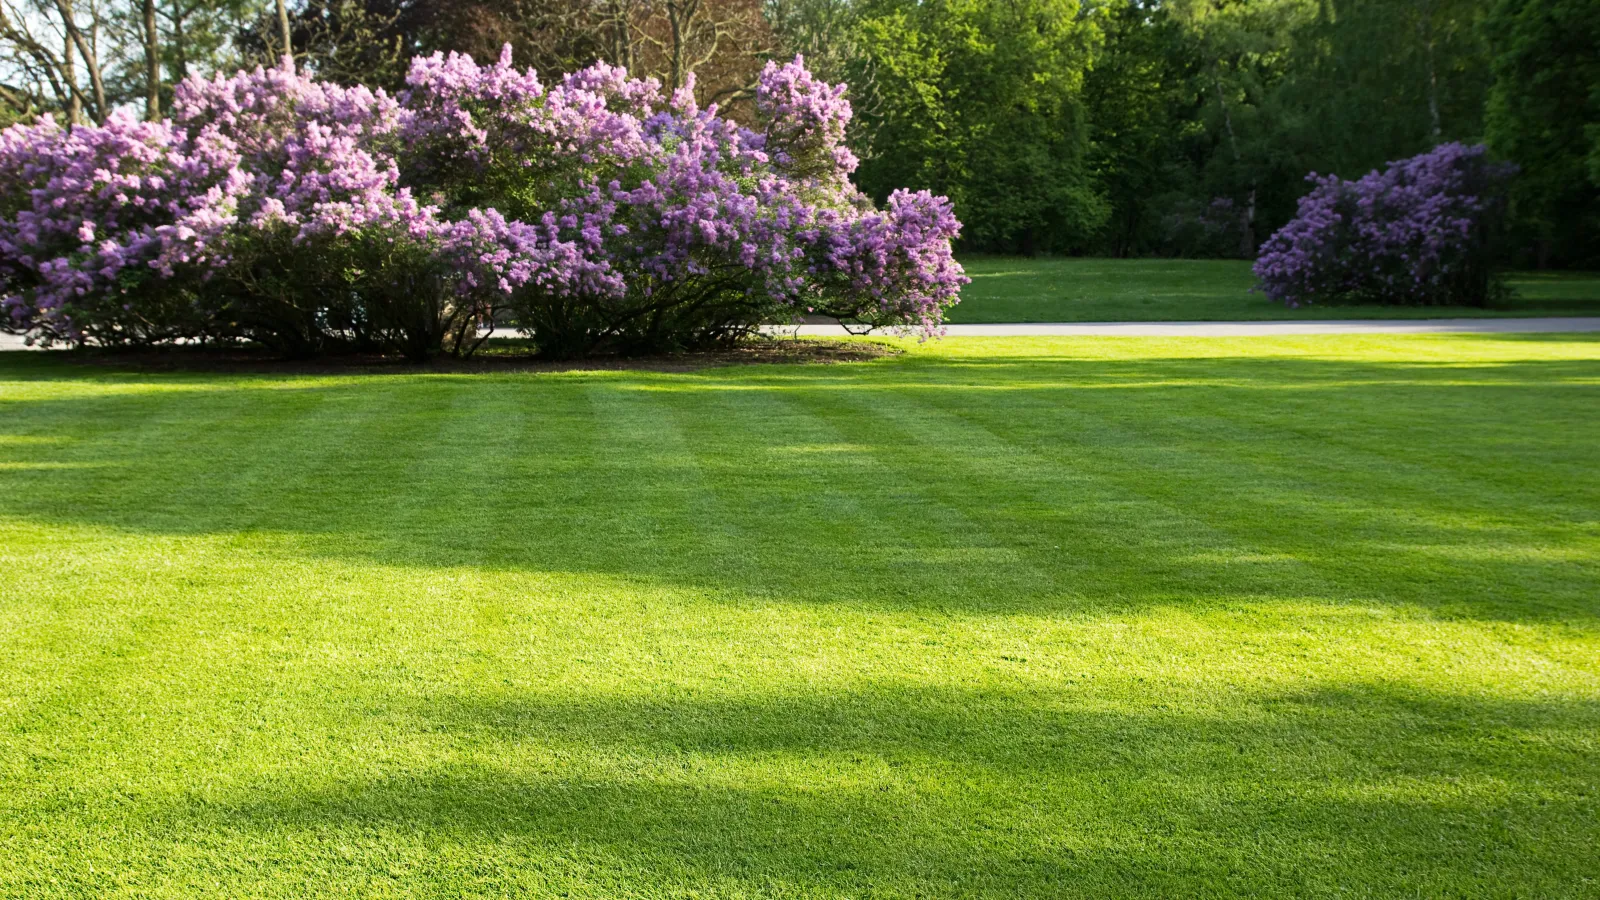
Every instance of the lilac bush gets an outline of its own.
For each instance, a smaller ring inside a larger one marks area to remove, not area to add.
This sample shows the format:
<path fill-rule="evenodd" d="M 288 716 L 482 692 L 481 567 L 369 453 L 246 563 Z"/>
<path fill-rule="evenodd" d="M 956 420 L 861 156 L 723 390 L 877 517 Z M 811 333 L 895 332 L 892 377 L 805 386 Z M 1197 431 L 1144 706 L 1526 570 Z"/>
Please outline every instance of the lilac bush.
<path fill-rule="evenodd" d="M 158 340 L 197 334 L 202 324 L 185 312 L 175 284 L 177 270 L 216 265 L 217 242 L 247 184 L 233 154 L 213 147 L 190 145 L 170 123 L 148 123 L 117 113 L 102 126 L 64 129 L 48 117 L 0 132 L 0 325 L 12 331 L 38 330 L 47 340 Z"/>
<path fill-rule="evenodd" d="M 690 349 L 738 339 L 763 323 L 814 311 L 858 322 L 936 332 L 965 279 L 949 248 L 960 227 L 946 199 L 901 190 L 880 211 L 849 182 L 856 160 L 842 143 L 850 112 L 843 88 L 815 81 L 800 61 L 766 66 L 756 92 L 756 123 L 748 128 L 694 102 L 692 85 L 667 98 L 657 84 L 601 63 L 545 86 L 533 71 L 514 69 L 508 51 L 492 66 L 453 53 L 415 59 L 402 95 L 323 83 L 283 66 L 178 86 L 172 122 L 149 124 L 116 117 L 102 127 L 60 128 L 47 120 L 0 133 L 0 288 L 7 330 L 28 332 L 47 342 L 143 342 L 184 337 L 256 341 L 294 355 L 377 346 L 418 359 L 439 351 L 471 353 L 485 327 L 520 329 L 550 356 Z"/>
<path fill-rule="evenodd" d="M 924 194 L 894 196 L 881 212 L 848 181 L 856 160 L 841 143 L 851 111 L 841 88 L 815 81 L 800 60 L 764 69 L 754 98 L 760 130 L 746 128 L 694 103 L 692 83 L 666 98 L 654 80 L 629 80 L 622 70 L 601 65 L 567 76 L 547 89 L 531 72 L 517 73 L 506 55 L 491 67 L 454 53 L 415 60 L 404 105 L 412 114 L 402 164 L 414 182 L 430 184 L 444 213 L 490 205 L 524 226 L 518 259 L 529 273 L 508 292 L 512 318 L 550 354 L 571 355 L 611 348 L 626 352 L 694 348 L 737 339 L 765 320 L 813 312 L 876 325 L 900 325 L 935 332 L 965 279 L 949 250 L 959 227 L 946 200 Z"/>
<path fill-rule="evenodd" d="M 220 239 L 223 253 L 193 293 L 212 321 L 228 322 L 227 334 L 253 339 L 292 355 L 308 355 L 345 344 L 381 346 L 413 356 L 423 356 L 442 344 L 445 332 L 473 328 L 473 305 L 455 301 L 446 252 L 449 242 L 443 223 L 401 184 L 393 152 L 400 142 L 401 108 L 385 93 L 321 83 L 298 74 L 287 64 L 209 81 L 189 80 L 174 92 L 174 117 L 188 142 L 233 154 L 249 186 Z"/>
<path fill-rule="evenodd" d="M 1487 304 L 1500 289 L 1493 270 L 1489 243 L 1504 209 L 1505 191 L 1515 168 L 1488 160 L 1486 147 L 1449 143 L 1349 182 L 1334 176 L 1307 176 L 1316 187 L 1300 201 L 1297 216 L 1264 243 L 1254 269 L 1261 292 L 1292 307 L 1315 302 L 1337 301 L 1406 304 Z"/>

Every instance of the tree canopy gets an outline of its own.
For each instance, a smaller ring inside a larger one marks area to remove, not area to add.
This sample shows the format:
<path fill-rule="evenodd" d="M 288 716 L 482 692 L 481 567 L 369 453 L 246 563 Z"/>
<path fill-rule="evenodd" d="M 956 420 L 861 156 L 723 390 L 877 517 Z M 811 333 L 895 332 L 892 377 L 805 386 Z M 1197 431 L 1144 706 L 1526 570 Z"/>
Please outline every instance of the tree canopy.
<path fill-rule="evenodd" d="M 674 89 L 690 84 L 700 103 L 717 103 L 736 119 L 749 116 L 755 78 L 766 61 L 803 55 L 820 77 L 848 83 L 856 111 L 848 142 L 862 160 L 856 182 L 879 201 L 900 185 L 946 193 L 966 224 L 962 244 L 969 251 L 1252 256 L 1262 240 L 1291 217 L 1312 173 L 1352 178 L 1450 142 L 1487 143 L 1497 158 L 1518 166 L 1505 253 L 1542 266 L 1600 264 L 1600 0 L 146 0 L 0 0 L 0 117 L 15 122 L 49 111 L 68 121 L 101 121 L 118 107 L 162 117 L 178 80 L 275 62 L 287 50 L 304 70 L 331 81 L 402 90 L 406 59 L 436 51 L 463 51 L 487 60 L 505 43 L 549 78 L 605 59 Z"/>

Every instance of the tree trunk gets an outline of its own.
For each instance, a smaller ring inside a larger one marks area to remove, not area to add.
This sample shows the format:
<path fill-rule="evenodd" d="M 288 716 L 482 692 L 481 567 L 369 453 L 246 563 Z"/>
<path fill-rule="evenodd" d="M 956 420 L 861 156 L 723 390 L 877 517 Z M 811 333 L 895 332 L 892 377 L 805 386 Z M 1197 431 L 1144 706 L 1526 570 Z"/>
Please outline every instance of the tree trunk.
<path fill-rule="evenodd" d="M 292 57 L 293 53 L 292 46 L 292 37 L 289 18 L 286 4 L 286 0 L 276 0 L 276 9 L 280 30 L 280 39 L 282 43 L 283 55 Z"/>
<path fill-rule="evenodd" d="M 1258 186 L 1255 178 L 1252 174 L 1247 202 L 1241 212 L 1240 254 L 1246 259 L 1255 255 L 1256 245 L 1254 231 Z M 1216 78 L 1213 83 L 1218 97 L 1233 158 L 1236 166 L 1243 167 L 1242 155 L 1225 94 L 1220 79 Z"/>
<path fill-rule="evenodd" d="M 1257 203 L 1257 186 L 1253 178 L 1242 220 L 1243 225 L 1240 249 L 1242 257 L 1248 259 L 1256 256 L 1256 241 L 1254 229 Z"/>
<path fill-rule="evenodd" d="M 609 63 L 628 69 L 630 74 L 634 74 L 635 63 L 633 23 L 635 13 L 632 3 L 627 0 L 608 0 L 605 7 L 607 18 L 604 31 L 608 45 Z"/>
<path fill-rule="evenodd" d="M 1432 17 L 1432 3 L 1426 1 L 1422 6 L 1422 16 L 1417 26 L 1421 29 L 1425 50 L 1426 72 L 1428 83 L 1428 102 L 1430 118 L 1430 134 L 1435 144 L 1440 142 L 1442 135 L 1442 127 L 1438 93 L 1438 81 L 1435 54 L 1435 40 Z"/>
<path fill-rule="evenodd" d="M 146 64 L 146 118 L 151 121 L 157 121 L 160 117 L 160 48 L 156 14 L 156 0 L 143 0 L 143 18 Z"/>
<path fill-rule="evenodd" d="M 187 46 L 184 24 L 189 13 L 183 10 L 181 2 L 174 2 L 171 18 L 173 33 L 172 41 L 175 59 L 175 73 L 177 82 L 184 80 L 188 74 Z"/>
<path fill-rule="evenodd" d="M 76 79 L 76 73 L 75 52 L 70 38 L 64 37 L 62 64 L 63 77 L 70 96 L 68 107 L 68 119 L 69 125 L 78 125 L 82 123 L 83 119 L 82 103 Z"/>
<path fill-rule="evenodd" d="M 666 6 L 670 32 L 671 45 L 669 58 L 668 87 L 669 93 L 675 91 L 686 83 L 688 75 L 688 49 L 687 45 L 699 6 L 699 0 L 669 0 Z"/>
<path fill-rule="evenodd" d="M 97 123 L 103 121 L 108 112 L 106 101 L 106 94 L 99 62 L 93 48 L 78 27 L 70 0 L 56 0 L 56 6 L 63 20 L 63 27 L 71 47 L 76 49 L 88 71 L 90 79 L 94 105 L 93 116 Z"/>

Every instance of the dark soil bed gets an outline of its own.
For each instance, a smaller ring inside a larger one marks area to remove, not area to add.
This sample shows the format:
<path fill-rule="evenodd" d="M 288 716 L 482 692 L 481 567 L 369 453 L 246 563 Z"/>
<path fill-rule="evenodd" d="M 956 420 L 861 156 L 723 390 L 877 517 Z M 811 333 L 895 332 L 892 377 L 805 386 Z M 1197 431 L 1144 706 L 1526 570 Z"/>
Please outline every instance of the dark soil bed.
<path fill-rule="evenodd" d="M 637 370 L 681 372 L 721 366 L 752 364 L 803 364 L 857 362 L 897 355 L 903 351 L 891 345 L 867 340 L 832 340 L 775 338 L 751 340 L 732 348 L 702 352 L 636 357 L 602 357 L 559 361 L 538 359 L 526 342 L 514 339 L 492 341 L 469 359 L 440 357 L 421 365 L 398 358 L 376 354 L 331 355 L 307 360 L 290 360 L 250 347 L 218 348 L 183 346 L 133 350 L 78 349 L 64 353 L 71 360 L 84 365 L 166 371 L 240 372 L 310 374 L 365 372 L 378 373 L 451 373 L 550 372 L 596 370 Z"/>

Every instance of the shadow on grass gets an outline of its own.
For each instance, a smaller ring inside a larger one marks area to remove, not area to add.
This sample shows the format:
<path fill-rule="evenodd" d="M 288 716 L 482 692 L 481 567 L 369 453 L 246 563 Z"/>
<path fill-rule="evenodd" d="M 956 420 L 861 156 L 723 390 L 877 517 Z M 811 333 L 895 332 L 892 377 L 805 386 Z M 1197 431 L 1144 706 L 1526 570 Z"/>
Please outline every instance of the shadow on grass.
<path fill-rule="evenodd" d="M 604 574 L 728 597 L 1030 613 L 1278 599 L 1411 605 L 1448 615 L 1524 620 L 1597 616 L 1592 512 L 1599 507 L 1595 361 L 1357 362 L 1301 357 L 1110 359 L 1003 355 L 992 359 L 917 357 L 858 366 L 528 377 L 412 376 L 317 379 L 94 373 L 34 359 L 0 361 L 11 380 L 55 385 L 32 395 L 0 397 L 0 516 L 34 522 L 177 535 L 274 534 L 283 552 L 407 566 Z"/>
<path fill-rule="evenodd" d="M 324 835 L 362 845 L 417 833 L 448 834 L 491 852 L 601 860 L 668 894 L 722 883 L 857 893 L 1020 896 L 1327 891 L 1448 893 L 1509 887 L 1555 896 L 1597 873 L 1585 848 L 1594 836 L 1597 704 L 1554 700 L 1499 700 L 1429 694 L 1382 685 L 1350 685 L 1302 694 L 1250 698 L 1187 710 L 1111 711 L 1084 706 L 1072 694 L 911 690 L 746 699 L 568 699 L 441 697 L 422 699 L 401 722 L 448 742 L 451 758 L 476 762 L 407 768 L 393 763 L 354 777 L 307 769 L 222 796 L 180 801 L 157 812 L 160 824 L 181 831 Z"/>

